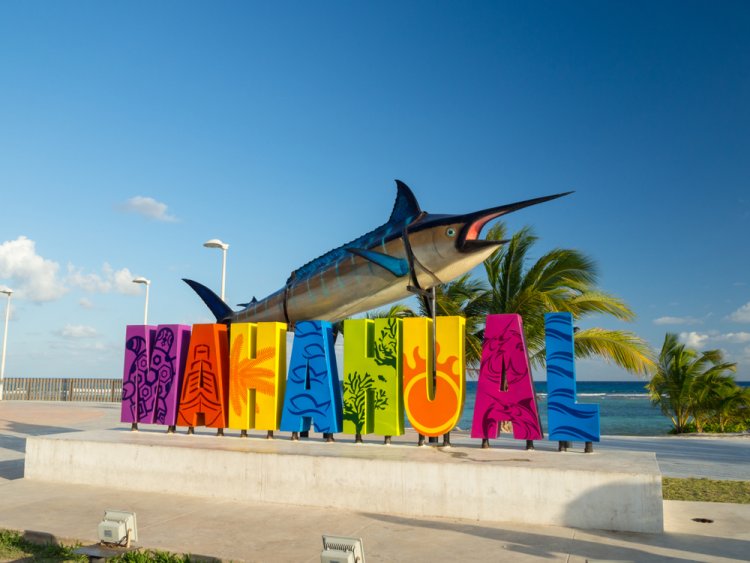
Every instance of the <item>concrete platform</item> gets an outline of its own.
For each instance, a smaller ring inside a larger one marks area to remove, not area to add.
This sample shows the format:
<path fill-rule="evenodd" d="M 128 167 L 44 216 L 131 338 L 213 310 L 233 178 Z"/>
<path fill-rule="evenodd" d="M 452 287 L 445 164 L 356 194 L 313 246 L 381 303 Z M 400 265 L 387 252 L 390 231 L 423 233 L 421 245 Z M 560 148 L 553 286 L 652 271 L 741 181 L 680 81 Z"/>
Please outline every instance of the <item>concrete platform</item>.
<path fill-rule="evenodd" d="M 485 522 L 506 522 L 634 532 L 663 532 L 661 477 L 654 453 L 604 452 L 572 455 L 554 452 L 499 449 L 482 450 L 478 447 L 420 448 L 400 442 L 388 447 L 379 444 L 325 443 L 318 439 L 296 442 L 282 439 L 268 441 L 257 435 L 246 439 L 206 435 L 167 435 L 160 431 L 102 430 L 32 437 L 26 440 L 25 480 L 107 487 L 118 490 L 187 495 L 242 502 L 268 503 L 362 511 L 394 517 L 455 518 Z"/>

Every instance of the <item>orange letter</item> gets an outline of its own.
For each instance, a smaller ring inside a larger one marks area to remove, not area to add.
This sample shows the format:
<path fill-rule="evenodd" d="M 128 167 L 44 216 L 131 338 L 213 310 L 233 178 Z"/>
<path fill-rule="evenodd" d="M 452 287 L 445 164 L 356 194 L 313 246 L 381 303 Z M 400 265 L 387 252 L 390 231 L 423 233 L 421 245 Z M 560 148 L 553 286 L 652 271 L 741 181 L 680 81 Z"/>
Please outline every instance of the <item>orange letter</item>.
<path fill-rule="evenodd" d="M 228 389 L 228 371 L 227 367 L 228 357 L 227 326 L 222 324 L 199 324 L 193 326 L 183 382 L 177 422 L 178 426 L 206 426 L 214 428 L 223 428 L 227 426 L 227 416 L 226 401 Z"/>

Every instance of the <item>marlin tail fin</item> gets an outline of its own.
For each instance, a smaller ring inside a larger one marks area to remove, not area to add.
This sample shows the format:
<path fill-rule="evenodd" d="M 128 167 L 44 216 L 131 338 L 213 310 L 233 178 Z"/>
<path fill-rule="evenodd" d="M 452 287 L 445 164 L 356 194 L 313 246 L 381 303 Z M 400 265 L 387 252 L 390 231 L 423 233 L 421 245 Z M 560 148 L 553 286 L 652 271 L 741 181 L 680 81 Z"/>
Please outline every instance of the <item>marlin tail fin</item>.
<path fill-rule="evenodd" d="M 192 280 L 187 279 L 183 279 L 198 295 L 204 302 L 215 316 L 218 322 L 224 322 L 230 319 L 233 313 L 232 309 L 218 296 L 213 291 L 201 284 Z"/>

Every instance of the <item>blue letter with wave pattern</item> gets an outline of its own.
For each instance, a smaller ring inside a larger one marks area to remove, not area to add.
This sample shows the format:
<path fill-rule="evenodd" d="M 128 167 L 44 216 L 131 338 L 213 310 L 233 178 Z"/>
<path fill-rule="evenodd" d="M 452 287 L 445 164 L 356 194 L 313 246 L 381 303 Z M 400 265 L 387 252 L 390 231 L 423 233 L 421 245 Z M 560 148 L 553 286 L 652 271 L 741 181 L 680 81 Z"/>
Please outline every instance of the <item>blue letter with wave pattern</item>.
<path fill-rule="evenodd" d="M 576 404 L 576 381 L 574 356 L 573 326 L 571 313 L 547 313 L 545 317 L 545 331 L 547 374 L 547 399 L 549 434 L 549 440 L 568 441 L 600 441 L 599 404 Z"/>
<path fill-rule="evenodd" d="M 304 321 L 296 323 L 281 422 L 279 430 L 297 432 L 308 431 L 312 420 L 316 432 L 337 433 L 342 431 L 342 413 L 341 392 L 334 350 L 334 342 L 331 323 L 324 321 Z"/>

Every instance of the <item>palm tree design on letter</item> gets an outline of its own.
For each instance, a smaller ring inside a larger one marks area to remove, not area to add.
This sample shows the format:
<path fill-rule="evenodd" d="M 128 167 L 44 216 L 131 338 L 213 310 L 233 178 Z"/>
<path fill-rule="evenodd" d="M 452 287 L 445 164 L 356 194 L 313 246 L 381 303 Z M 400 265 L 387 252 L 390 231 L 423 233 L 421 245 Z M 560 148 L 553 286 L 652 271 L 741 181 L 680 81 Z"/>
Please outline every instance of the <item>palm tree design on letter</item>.
<path fill-rule="evenodd" d="M 383 388 L 378 389 L 377 381 L 385 383 L 386 379 L 382 374 L 377 374 L 377 380 L 369 373 L 365 372 L 364 376 L 356 371 L 346 375 L 343 384 L 344 391 L 343 412 L 344 419 L 354 423 L 357 437 L 361 435 L 365 425 L 367 415 L 373 418 L 375 410 L 385 410 L 389 403 L 386 392 Z M 396 318 L 391 318 L 376 338 L 374 347 L 375 363 L 380 366 L 389 366 L 395 369 L 397 363 L 398 341 L 399 336 Z M 368 409 L 368 400 L 372 401 Z"/>
<path fill-rule="evenodd" d="M 372 390 L 372 400 L 370 412 L 372 413 L 376 410 L 384 410 L 388 405 L 388 400 L 384 389 L 373 389 L 375 381 L 370 373 L 360 374 L 356 371 L 347 375 L 343 385 L 346 398 L 343 407 L 343 416 L 345 420 L 349 420 L 355 424 L 357 436 L 361 434 L 364 427 L 367 412 L 368 390 Z M 377 377 L 385 379 L 382 375 Z"/>
<path fill-rule="evenodd" d="M 258 349 L 255 358 L 247 358 L 246 345 L 242 335 L 239 335 L 231 349 L 231 363 L 237 366 L 237 371 L 233 374 L 234 380 L 234 389 L 243 389 L 254 388 L 258 394 L 271 395 L 275 392 L 274 378 L 275 374 L 272 363 L 277 351 L 272 347 Z M 238 393 L 232 393 L 230 398 L 232 408 L 235 413 L 240 414 L 247 401 L 247 393 Z M 260 406 L 256 402 L 256 415 Z"/>

